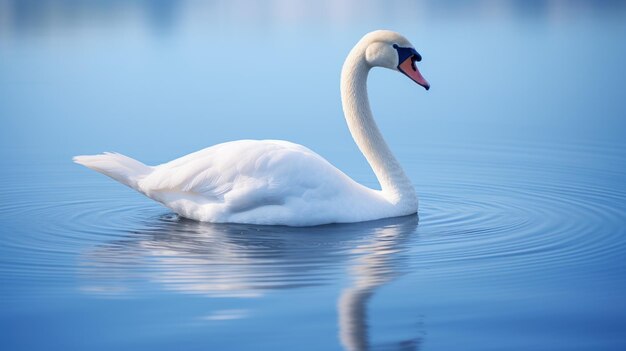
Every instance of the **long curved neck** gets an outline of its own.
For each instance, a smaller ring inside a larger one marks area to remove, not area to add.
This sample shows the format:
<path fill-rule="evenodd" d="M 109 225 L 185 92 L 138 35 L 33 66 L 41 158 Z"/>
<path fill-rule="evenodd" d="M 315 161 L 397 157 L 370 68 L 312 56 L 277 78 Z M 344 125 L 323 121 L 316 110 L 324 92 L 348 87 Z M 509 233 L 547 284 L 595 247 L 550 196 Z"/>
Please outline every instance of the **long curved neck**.
<path fill-rule="evenodd" d="M 371 66 L 365 61 L 365 46 L 357 45 L 352 50 L 343 65 L 341 77 L 341 91 L 343 110 L 350 132 L 355 142 L 369 163 L 381 186 L 384 197 L 394 204 L 417 208 L 417 197 L 414 189 L 409 179 L 385 142 L 373 118 L 368 99 L 367 90 L 367 78 Z"/>

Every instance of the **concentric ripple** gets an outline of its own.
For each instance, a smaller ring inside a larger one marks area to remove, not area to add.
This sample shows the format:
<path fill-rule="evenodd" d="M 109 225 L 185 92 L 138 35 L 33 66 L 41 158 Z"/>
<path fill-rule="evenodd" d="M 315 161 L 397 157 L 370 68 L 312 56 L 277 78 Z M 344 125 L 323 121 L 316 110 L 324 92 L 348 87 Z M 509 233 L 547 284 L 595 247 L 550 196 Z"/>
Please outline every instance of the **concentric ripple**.
<path fill-rule="evenodd" d="M 473 160 L 472 167 L 465 166 L 462 179 L 457 174 L 426 185 L 429 191 L 422 198 L 420 233 L 424 234 L 421 243 L 412 247 L 416 265 L 439 266 L 438 274 L 467 274 L 468 264 L 484 264 L 487 260 L 490 267 L 481 269 L 483 274 L 518 274 L 518 278 L 531 279 L 569 278 L 573 274 L 588 279 L 614 278 L 621 270 L 618 257 L 626 248 L 624 221 L 626 196 L 623 186 L 625 178 L 624 155 L 595 147 L 585 150 L 566 148 L 542 150 L 539 146 L 503 150 L 497 153 L 491 152 L 483 162 Z"/>
<path fill-rule="evenodd" d="M 135 193 L 94 174 L 82 173 L 71 165 L 48 165 L 48 173 L 33 173 L 23 168 L 5 169 L 1 175 L 0 204 L 3 238 L 0 261 L 0 276 L 13 287 L 0 290 L 4 296 L 44 293 L 31 287 L 46 281 L 46 294 L 78 289 L 89 294 L 120 295 L 143 294 L 160 290 L 214 296 L 256 296 L 272 290 L 334 283 L 346 275 L 364 286 L 376 286 L 404 272 L 455 279 L 472 271 L 474 276 L 515 275 L 519 280 L 568 278 L 611 279 L 621 273 L 620 256 L 625 250 L 626 159 L 623 150 L 598 146 L 528 145 L 516 148 L 491 145 L 460 147 L 443 146 L 424 151 L 410 159 L 406 170 L 415 181 L 420 197 L 420 218 L 413 216 L 366 223 L 299 228 L 263 226 L 206 224 L 184 219 Z"/>

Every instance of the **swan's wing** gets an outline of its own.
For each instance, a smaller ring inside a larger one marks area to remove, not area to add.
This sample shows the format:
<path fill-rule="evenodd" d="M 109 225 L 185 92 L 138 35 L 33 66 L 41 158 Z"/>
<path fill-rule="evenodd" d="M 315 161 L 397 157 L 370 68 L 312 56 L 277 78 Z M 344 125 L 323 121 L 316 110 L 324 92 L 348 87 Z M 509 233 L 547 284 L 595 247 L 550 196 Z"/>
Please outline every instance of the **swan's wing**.
<path fill-rule="evenodd" d="M 143 179 L 140 185 L 145 193 L 166 192 L 182 192 L 200 196 L 206 202 L 226 202 L 231 210 L 243 210 L 264 205 L 281 204 L 291 197 L 301 197 L 330 198 L 340 188 L 344 189 L 352 183 L 356 184 L 348 177 L 316 153 L 303 146 L 284 141 L 267 140 L 263 141 L 244 140 L 215 145 L 156 167 L 153 173 Z"/>

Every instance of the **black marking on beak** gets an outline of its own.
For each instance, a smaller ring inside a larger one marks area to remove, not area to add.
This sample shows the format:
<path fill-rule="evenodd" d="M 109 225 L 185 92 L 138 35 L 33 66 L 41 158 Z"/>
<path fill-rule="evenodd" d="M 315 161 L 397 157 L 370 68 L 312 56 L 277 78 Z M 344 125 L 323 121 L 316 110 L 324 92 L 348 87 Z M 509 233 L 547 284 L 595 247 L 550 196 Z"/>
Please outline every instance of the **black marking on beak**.
<path fill-rule="evenodd" d="M 421 55 L 414 49 L 412 48 L 399 47 L 397 44 L 393 44 L 393 47 L 397 50 L 399 61 L 397 66 L 398 70 L 426 89 L 426 90 L 430 90 L 430 85 L 424 78 L 419 71 L 417 67 L 416 62 L 420 62 L 422 59 Z"/>
<path fill-rule="evenodd" d="M 407 58 L 412 57 L 414 63 L 415 62 L 420 62 L 422 59 L 421 55 L 413 48 L 408 47 L 410 48 L 401 47 L 396 44 L 393 44 L 393 47 L 397 50 L 399 58 L 399 60 L 398 64 L 400 64 L 406 60 Z"/>

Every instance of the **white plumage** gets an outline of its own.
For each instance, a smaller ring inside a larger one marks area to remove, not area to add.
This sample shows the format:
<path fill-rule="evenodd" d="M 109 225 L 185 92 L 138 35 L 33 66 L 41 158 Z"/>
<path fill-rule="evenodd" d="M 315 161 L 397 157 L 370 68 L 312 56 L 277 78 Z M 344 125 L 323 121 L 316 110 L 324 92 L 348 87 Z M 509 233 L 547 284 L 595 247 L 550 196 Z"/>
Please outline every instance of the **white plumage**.
<path fill-rule="evenodd" d="M 400 34 L 388 31 L 376 31 L 365 36 L 350 53 L 344 65 L 341 86 L 344 111 L 351 133 L 370 164 L 382 186 L 382 190 L 373 190 L 357 183 L 317 154 L 303 146 L 286 141 L 272 140 L 243 140 L 218 144 L 155 167 L 147 166 L 138 161 L 116 153 L 75 157 L 74 161 L 108 176 L 146 195 L 185 217 L 207 222 L 263 224 L 301 226 L 364 221 L 417 213 L 417 198 L 409 180 L 385 143 L 371 115 L 366 93 L 367 73 L 372 66 L 383 66 L 397 71 L 398 54 L 392 48 L 393 44 L 411 46 Z M 368 57 L 373 44 L 379 45 L 374 62 Z M 386 64 L 385 60 L 396 64 Z"/>

